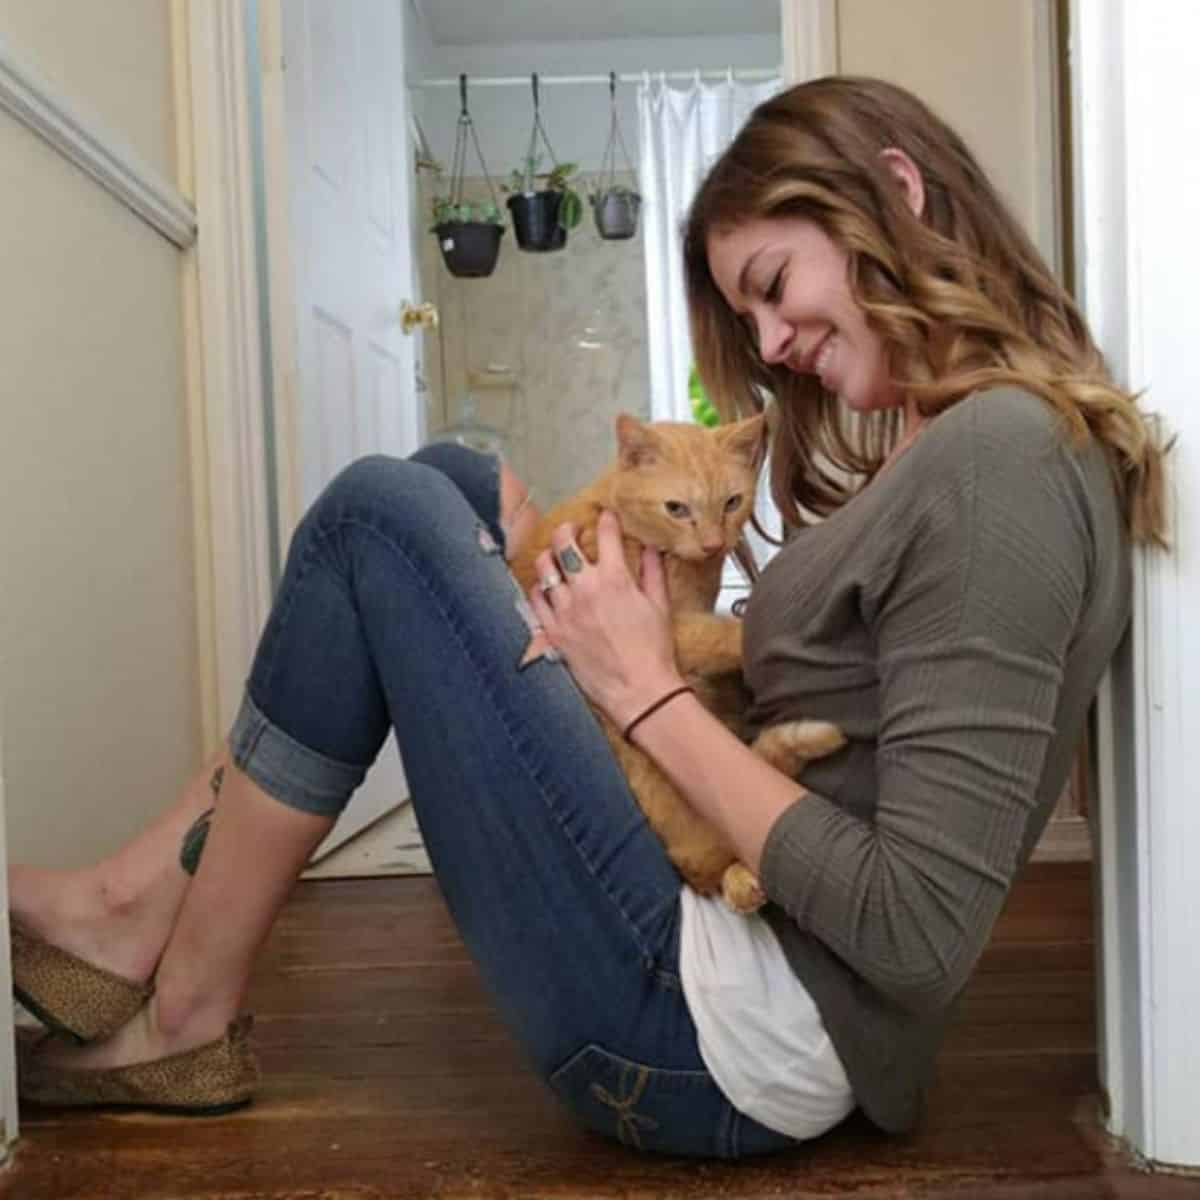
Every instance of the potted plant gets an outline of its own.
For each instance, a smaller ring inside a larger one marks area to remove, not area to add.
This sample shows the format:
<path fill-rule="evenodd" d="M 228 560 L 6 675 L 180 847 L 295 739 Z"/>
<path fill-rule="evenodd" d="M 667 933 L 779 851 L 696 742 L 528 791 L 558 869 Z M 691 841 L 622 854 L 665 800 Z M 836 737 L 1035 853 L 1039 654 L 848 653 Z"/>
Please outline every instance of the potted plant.
<path fill-rule="evenodd" d="M 523 166 L 512 171 L 507 189 L 511 194 L 507 201 L 513 220 L 518 245 L 523 251 L 546 252 L 560 249 L 565 245 L 568 230 L 578 225 L 582 215 L 582 201 L 569 180 L 578 168 L 575 163 L 555 163 L 550 172 L 538 173 L 539 155 L 526 156 Z"/>
<path fill-rule="evenodd" d="M 632 188 L 616 183 L 594 187 L 589 196 L 598 233 L 603 240 L 621 240 L 631 238 L 636 234 L 642 196 Z"/>
<path fill-rule="evenodd" d="M 453 276 L 468 278 L 486 277 L 495 270 L 505 226 L 502 214 L 494 201 L 454 203 L 448 195 L 439 195 L 433 199 L 434 223 L 430 230 L 436 234 L 445 265 Z"/>
<path fill-rule="evenodd" d="M 504 223 L 467 105 L 467 76 L 460 75 L 461 110 L 457 125 L 453 167 L 448 187 L 435 196 L 432 203 L 434 223 L 430 230 L 436 234 L 445 265 L 453 276 L 470 278 L 488 276 L 496 269 Z M 468 142 L 473 144 L 490 196 L 490 200 L 471 202 L 465 199 L 465 168 Z M 438 176 L 444 179 L 440 166 Z"/>
<path fill-rule="evenodd" d="M 582 216 L 582 202 L 569 181 L 577 169 L 576 163 L 560 163 L 551 146 L 540 117 L 538 77 L 535 72 L 531 77 L 534 113 L 528 148 L 520 166 L 512 171 L 507 190 L 512 193 L 507 200 L 519 247 L 525 251 L 543 252 L 561 249 L 566 243 L 567 231 L 578 224 Z M 543 174 L 538 171 L 541 160 L 539 140 L 549 154 L 551 169 Z"/>
<path fill-rule="evenodd" d="M 629 174 L 637 178 L 621 132 L 615 99 L 616 79 L 615 73 L 610 72 L 610 128 L 599 177 L 590 189 L 590 200 L 598 233 L 603 240 L 622 240 L 632 237 L 636 232 L 642 197 L 634 188 L 616 182 L 617 151 L 619 147 Z"/>

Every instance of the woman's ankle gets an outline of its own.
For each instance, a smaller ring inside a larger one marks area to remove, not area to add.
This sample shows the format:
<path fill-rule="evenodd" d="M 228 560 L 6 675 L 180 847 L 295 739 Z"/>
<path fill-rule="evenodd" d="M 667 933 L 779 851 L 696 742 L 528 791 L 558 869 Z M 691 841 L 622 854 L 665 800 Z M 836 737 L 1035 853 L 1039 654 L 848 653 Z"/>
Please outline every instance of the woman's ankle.
<path fill-rule="evenodd" d="M 173 985 L 169 980 L 158 981 L 155 992 L 149 1002 L 149 1017 L 151 1025 L 167 1046 L 175 1050 L 184 1050 L 216 1040 L 223 1036 L 231 1022 L 239 1015 L 237 1001 L 229 996 L 199 991 L 193 987 Z"/>

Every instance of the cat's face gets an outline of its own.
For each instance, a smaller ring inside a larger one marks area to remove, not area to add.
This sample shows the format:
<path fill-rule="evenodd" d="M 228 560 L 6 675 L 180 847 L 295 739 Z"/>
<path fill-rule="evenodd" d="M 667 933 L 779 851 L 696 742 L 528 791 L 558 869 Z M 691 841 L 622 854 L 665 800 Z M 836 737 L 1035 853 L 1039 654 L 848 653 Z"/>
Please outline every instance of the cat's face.
<path fill-rule="evenodd" d="M 643 423 L 624 413 L 617 420 L 619 455 L 613 486 L 613 504 L 627 533 L 678 558 L 697 562 L 727 554 L 733 549 L 753 508 L 756 481 L 764 447 L 765 418 L 761 415 L 715 429 L 684 423 L 665 422 Z"/>

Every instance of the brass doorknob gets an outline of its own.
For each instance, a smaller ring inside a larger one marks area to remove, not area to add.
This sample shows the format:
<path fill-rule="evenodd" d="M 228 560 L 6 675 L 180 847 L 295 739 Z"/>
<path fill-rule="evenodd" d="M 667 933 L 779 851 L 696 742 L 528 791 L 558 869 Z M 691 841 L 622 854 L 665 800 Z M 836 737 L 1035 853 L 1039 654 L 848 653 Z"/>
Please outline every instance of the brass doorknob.
<path fill-rule="evenodd" d="M 415 306 L 406 301 L 402 305 L 400 311 L 400 322 L 404 333 L 411 334 L 414 328 L 418 327 L 430 331 L 438 329 L 439 319 L 438 311 L 434 303 L 428 302 Z"/>

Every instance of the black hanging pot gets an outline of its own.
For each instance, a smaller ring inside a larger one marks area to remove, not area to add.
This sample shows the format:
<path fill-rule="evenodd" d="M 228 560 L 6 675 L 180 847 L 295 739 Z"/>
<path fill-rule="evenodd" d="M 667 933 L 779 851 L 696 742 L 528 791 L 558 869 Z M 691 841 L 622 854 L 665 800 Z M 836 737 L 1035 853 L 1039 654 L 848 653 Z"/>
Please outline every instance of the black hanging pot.
<path fill-rule="evenodd" d="M 610 188 L 591 196 L 596 227 L 600 237 L 606 240 L 621 240 L 633 237 L 636 233 L 641 202 L 640 194 L 626 188 Z"/>
<path fill-rule="evenodd" d="M 511 195 L 506 203 L 512 214 L 514 228 L 519 248 L 525 251 L 544 252 L 559 250 L 565 246 L 567 238 L 567 230 L 560 222 L 560 208 L 563 192 L 544 190 L 535 192 Z"/>
<path fill-rule="evenodd" d="M 494 188 L 467 105 L 467 75 L 461 74 L 459 78 L 461 109 L 456 130 L 453 164 L 447 191 L 433 198 L 434 222 L 430 230 L 437 238 L 444 263 L 453 276 L 467 278 L 486 277 L 495 270 L 504 227 Z M 490 202 L 467 202 L 465 194 L 467 153 L 473 145 L 490 197 Z M 442 179 L 442 170 L 438 167 L 438 178 Z"/>
<path fill-rule="evenodd" d="M 492 222 L 470 221 L 447 221 L 437 224 L 435 228 L 444 263 L 453 276 L 465 278 L 477 278 L 491 275 L 497 263 L 504 227 Z"/>

